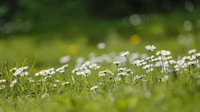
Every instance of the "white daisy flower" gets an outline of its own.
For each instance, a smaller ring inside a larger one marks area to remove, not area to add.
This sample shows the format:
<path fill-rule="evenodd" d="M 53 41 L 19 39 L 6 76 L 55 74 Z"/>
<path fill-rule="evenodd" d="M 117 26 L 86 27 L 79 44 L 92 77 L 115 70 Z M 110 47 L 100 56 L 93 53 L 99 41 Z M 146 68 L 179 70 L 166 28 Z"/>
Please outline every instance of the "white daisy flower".
<path fill-rule="evenodd" d="M 56 88 L 57 86 L 57 84 L 53 84 L 53 87 Z"/>
<path fill-rule="evenodd" d="M 85 76 L 89 76 L 91 73 L 91 71 L 89 70 L 86 70 L 82 71 L 82 74 Z"/>
<path fill-rule="evenodd" d="M 188 54 L 192 54 L 196 53 L 196 49 L 192 49 L 188 51 Z"/>
<path fill-rule="evenodd" d="M 15 84 L 16 82 L 17 84 L 17 80 L 16 79 L 12 81 L 11 80 L 10 87 L 13 87 Z"/>
<path fill-rule="evenodd" d="M 118 68 L 118 72 L 119 70 L 121 72 L 126 70 L 126 68 Z"/>
<path fill-rule="evenodd" d="M 128 57 L 128 55 L 131 53 L 128 51 L 121 53 L 121 56 Z"/>
<path fill-rule="evenodd" d="M 0 79 L 0 83 L 2 83 L 6 82 L 5 78 L 4 80 L 3 78 L 1 81 Z"/>
<path fill-rule="evenodd" d="M 98 86 L 94 86 L 90 88 L 90 90 L 94 90 L 98 88 Z"/>
<path fill-rule="evenodd" d="M 105 49 L 106 48 L 106 44 L 102 42 L 102 43 L 97 44 L 97 48 L 100 49 Z"/>
<path fill-rule="evenodd" d="M 14 72 L 18 69 L 15 67 L 11 69 L 10 68 L 10 72 Z"/>
<path fill-rule="evenodd" d="M 6 86 L 5 85 L 1 85 L 0 88 L 0 90 L 2 90 L 6 88 Z"/>
<path fill-rule="evenodd" d="M 115 61 L 112 63 L 116 65 L 119 66 L 120 62 L 118 61 Z"/>
<path fill-rule="evenodd" d="M 153 45 L 148 45 L 144 47 L 146 48 L 146 49 L 150 51 L 155 51 L 153 50 L 157 48 Z"/>
<path fill-rule="evenodd" d="M 170 76 L 166 75 L 165 76 L 161 78 L 162 83 L 163 82 L 165 82 L 170 78 L 168 77 Z"/>
<path fill-rule="evenodd" d="M 97 74 L 101 77 L 104 76 L 107 74 L 105 72 L 101 71 Z"/>
<path fill-rule="evenodd" d="M 64 82 L 60 85 L 69 85 L 71 83 L 69 82 Z"/>

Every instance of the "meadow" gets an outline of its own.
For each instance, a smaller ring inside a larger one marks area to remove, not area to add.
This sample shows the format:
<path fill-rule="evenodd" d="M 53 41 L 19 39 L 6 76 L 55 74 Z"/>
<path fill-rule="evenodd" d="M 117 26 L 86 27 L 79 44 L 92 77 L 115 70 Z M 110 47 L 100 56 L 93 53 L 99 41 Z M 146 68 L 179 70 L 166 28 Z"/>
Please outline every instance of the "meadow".
<path fill-rule="evenodd" d="M 199 30 L 199 21 L 195 12 L 187 16 L 177 15 L 177 12 L 170 15 L 148 15 L 143 17 L 141 25 L 137 26 L 135 22 L 131 25 L 127 24 L 128 19 L 116 21 L 91 21 L 95 28 L 82 23 L 72 22 L 76 24 L 66 28 L 57 28 L 61 31 L 53 31 L 50 26 L 48 33 L 41 33 L 39 29 L 33 33 L 15 33 L 2 36 L 7 38 L 1 39 L 0 44 L 0 98 L 0 111 L 5 112 L 36 112 L 72 111 L 76 112 L 79 111 L 86 112 L 93 111 L 100 112 L 105 111 L 116 112 L 120 111 L 161 112 L 186 112 L 190 111 L 195 112 L 199 112 L 200 88 L 200 76 L 199 72 L 200 62 Z M 73 33 L 76 39 L 71 39 Z M 163 16 L 168 18 L 163 20 Z M 100 33 L 107 32 L 106 35 Z"/>

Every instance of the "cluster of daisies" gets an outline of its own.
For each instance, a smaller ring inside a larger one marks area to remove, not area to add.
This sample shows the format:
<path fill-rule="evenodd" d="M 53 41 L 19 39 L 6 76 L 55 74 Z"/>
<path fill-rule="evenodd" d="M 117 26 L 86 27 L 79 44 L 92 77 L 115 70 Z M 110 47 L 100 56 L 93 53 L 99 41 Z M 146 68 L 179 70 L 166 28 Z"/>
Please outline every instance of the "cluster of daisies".
<path fill-rule="evenodd" d="M 12 80 L 2 79 L 0 81 L 0 90 L 5 89 L 6 85 L 5 83 L 9 83 L 10 88 L 13 88 L 18 81 L 20 77 L 25 77 L 29 83 L 45 82 L 50 79 L 55 75 L 60 74 L 64 77 L 57 77 L 53 82 L 53 87 L 57 88 L 58 84 L 63 85 L 75 84 L 75 77 L 90 77 L 91 75 L 95 75 L 100 78 L 104 77 L 112 79 L 116 82 L 123 80 L 127 77 L 131 77 L 131 81 L 137 81 L 141 79 L 145 81 L 144 79 L 147 75 L 151 75 L 155 71 L 159 71 L 155 73 L 160 75 L 161 78 L 157 81 L 166 82 L 170 76 L 169 73 L 175 73 L 177 74 L 183 71 L 190 71 L 190 69 L 197 70 L 200 68 L 200 61 L 199 63 L 200 52 L 197 52 L 196 49 L 193 49 L 188 52 L 188 56 L 185 56 L 176 60 L 174 60 L 169 50 L 163 50 L 155 51 L 156 47 L 153 45 L 148 45 L 144 47 L 150 52 L 141 54 L 139 53 L 132 53 L 132 54 L 128 51 L 119 53 L 121 54 L 119 55 L 113 51 L 109 54 L 104 54 L 100 56 L 97 56 L 93 53 L 89 54 L 89 59 L 85 61 L 83 57 L 81 57 L 76 60 L 75 68 L 71 71 L 68 70 L 68 64 L 66 64 L 57 69 L 53 68 L 42 70 L 34 74 L 34 77 L 31 72 L 30 74 L 27 66 L 19 68 L 14 68 L 10 69 L 10 73 L 13 75 Z M 90 90 L 95 92 L 95 88 L 96 89 L 103 83 L 97 82 L 97 85 L 91 86 Z M 68 75 L 72 78 L 67 82 L 64 75 Z M 140 70 L 137 71 L 137 68 L 140 68 Z M 66 69 L 68 71 L 65 73 Z M 57 78 L 61 78 L 60 80 Z M 102 66 L 99 65 L 102 64 Z"/>

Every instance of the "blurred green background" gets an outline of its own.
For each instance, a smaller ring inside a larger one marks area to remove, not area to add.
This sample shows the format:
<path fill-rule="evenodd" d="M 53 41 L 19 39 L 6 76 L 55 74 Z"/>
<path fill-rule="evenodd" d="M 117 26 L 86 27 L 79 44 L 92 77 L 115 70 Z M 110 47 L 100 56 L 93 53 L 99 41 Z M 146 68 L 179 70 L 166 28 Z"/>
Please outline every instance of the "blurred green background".
<path fill-rule="evenodd" d="M 57 65 L 60 57 L 67 55 L 71 56 L 72 60 L 82 56 L 87 58 L 89 52 L 94 52 L 98 54 L 107 53 L 114 51 L 130 50 L 132 52 L 145 52 L 144 46 L 148 44 L 153 44 L 157 46 L 161 49 L 168 49 L 174 51 L 174 55 L 177 56 L 190 49 L 195 48 L 199 49 L 198 43 L 200 42 L 200 10 L 199 6 L 200 2 L 199 0 L 133 0 L 65 0 L 0 0 L 0 60 L 2 64 L 8 59 L 14 66 L 14 63 L 22 63 L 26 57 L 31 65 L 36 60 L 36 67 L 47 66 L 52 66 Z M 96 45 L 100 42 L 105 42 L 107 46 L 105 50 L 97 50 Z"/>

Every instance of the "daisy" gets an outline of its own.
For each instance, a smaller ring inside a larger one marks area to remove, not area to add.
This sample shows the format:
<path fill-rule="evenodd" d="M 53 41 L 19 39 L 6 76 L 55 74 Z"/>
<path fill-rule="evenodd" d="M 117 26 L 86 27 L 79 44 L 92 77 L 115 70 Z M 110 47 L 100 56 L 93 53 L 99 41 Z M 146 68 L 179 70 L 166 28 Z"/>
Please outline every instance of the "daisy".
<path fill-rule="evenodd" d="M 13 87 L 15 84 L 16 82 L 17 84 L 17 80 L 16 79 L 12 81 L 11 80 L 10 87 Z"/>
<path fill-rule="evenodd" d="M 196 53 L 196 49 L 192 49 L 188 51 L 188 54 L 192 54 Z"/>
<path fill-rule="evenodd" d="M 121 56 L 129 57 L 127 56 L 131 53 L 128 51 L 121 53 Z"/>
<path fill-rule="evenodd" d="M 115 61 L 112 63 L 116 65 L 119 66 L 120 62 L 118 61 Z"/>
<path fill-rule="evenodd" d="M 1 81 L 0 79 L 0 83 L 6 82 L 5 78 L 4 80 L 3 78 Z"/>
<path fill-rule="evenodd" d="M 90 90 L 94 90 L 98 88 L 98 86 L 94 86 L 90 88 Z"/>
<path fill-rule="evenodd" d="M 69 85 L 71 83 L 69 82 L 64 82 L 60 85 Z"/>
<path fill-rule="evenodd" d="M 157 48 L 153 45 L 148 45 L 144 47 L 146 48 L 146 49 L 150 51 L 155 51 L 153 50 Z"/>
<path fill-rule="evenodd" d="M 7 87 L 5 85 L 1 85 L 0 88 L 0 90 L 5 89 Z"/>

